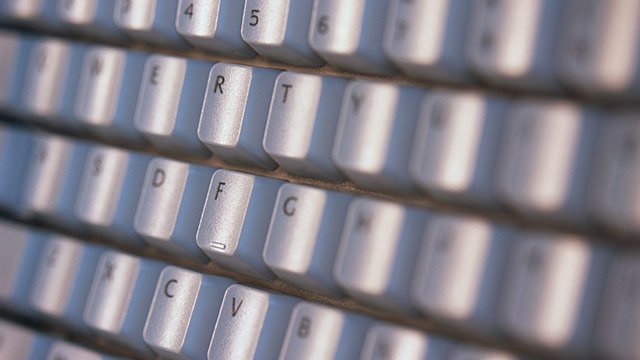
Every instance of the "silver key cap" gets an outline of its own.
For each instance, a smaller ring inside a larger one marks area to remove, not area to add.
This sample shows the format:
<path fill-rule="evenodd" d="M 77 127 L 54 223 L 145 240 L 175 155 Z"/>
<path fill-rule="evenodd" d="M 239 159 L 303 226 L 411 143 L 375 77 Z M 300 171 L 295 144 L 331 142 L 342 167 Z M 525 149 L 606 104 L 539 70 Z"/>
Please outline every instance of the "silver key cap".
<path fill-rule="evenodd" d="M 7 360 L 21 359 L 26 360 L 35 360 L 42 359 L 43 354 L 47 352 L 53 339 L 36 333 L 31 330 L 5 320 L 0 319 L 0 360 Z"/>
<path fill-rule="evenodd" d="M 308 36 L 313 0 L 289 0 L 273 2 L 258 0 L 245 0 L 245 4 L 241 34 L 244 40 L 263 57 L 269 60 L 302 66 L 320 66 L 325 62 L 309 47 Z"/>
<path fill-rule="evenodd" d="M 33 143 L 33 138 L 31 133 L 21 128 L 0 125 L 0 208 L 9 212 L 20 215 L 22 210 L 23 198 L 22 186 L 26 180 L 29 162 L 28 161 L 31 155 Z"/>
<path fill-rule="evenodd" d="M 124 36 L 116 26 L 114 20 L 114 13 L 115 1 L 111 0 L 57 0 L 56 14 L 63 26 L 78 35 L 89 34 L 102 40 L 123 40 Z"/>
<path fill-rule="evenodd" d="M 95 136 L 122 142 L 142 143 L 142 136 L 135 128 L 133 122 L 139 85 L 142 81 L 142 75 L 146 56 L 142 53 L 110 47 L 98 46 L 88 49 L 84 58 L 74 110 L 75 115 L 82 125 L 86 126 Z"/>
<path fill-rule="evenodd" d="M 271 169 L 275 168 L 276 164 L 267 154 L 263 148 L 262 141 L 268 116 L 270 96 L 276 78 L 279 72 L 275 70 L 239 65 L 219 63 L 212 67 L 209 73 L 205 97 L 197 132 L 198 138 L 216 155 L 228 161 Z"/>
<path fill-rule="evenodd" d="M 307 186 L 294 184 L 284 184 L 279 188 L 263 253 L 264 262 L 278 277 L 297 286 L 311 291 L 333 295 L 341 294 L 333 279 L 332 269 L 351 196 L 347 194 L 323 190 Z"/>
<path fill-rule="evenodd" d="M 367 198 L 358 198 L 350 204 L 334 268 L 334 277 L 339 286 L 352 297 L 360 301 L 395 311 L 412 312 L 412 305 L 410 299 L 410 283 L 419 247 L 420 238 L 424 228 L 425 211 L 415 208 L 407 207 L 391 202 Z"/>
<path fill-rule="evenodd" d="M 236 271 L 254 276 L 271 279 L 273 275 L 262 259 L 262 253 L 269 226 L 269 217 L 274 205 L 278 189 L 282 181 L 275 179 L 245 174 L 228 170 L 219 169 L 212 176 L 196 237 L 198 246 L 215 262 Z"/>
<path fill-rule="evenodd" d="M 456 345 L 449 353 L 447 357 L 448 360 L 515 360 L 520 359 L 515 355 L 502 351 L 478 347 L 479 346 L 465 345 Z"/>
<path fill-rule="evenodd" d="M 443 0 L 415 1 L 395 0 L 390 3 L 386 24 L 383 47 L 386 56 L 397 67 L 409 75 L 429 80 L 437 80 L 455 82 L 468 82 L 471 77 L 464 58 L 464 44 L 467 33 L 467 24 L 472 0 Z"/>
<path fill-rule="evenodd" d="M 47 360 L 73 359 L 92 360 L 116 360 L 117 358 L 103 354 L 93 350 L 74 344 L 60 340 L 58 340 L 52 344 L 47 356 Z"/>
<path fill-rule="evenodd" d="M 379 190 L 390 190 L 403 193 L 414 193 L 407 170 L 422 91 L 416 88 L 363 80 L 350 82 L 344 93 L 338 128 L 332 154 L 335 163 L 352 181 L 369 188 Z"/>
<path fill-rule="evenodd" d="M 335 359 L 355 359 L 360 351 L 365 335 L 367 326 L 372 321 L 365 317 L 342 311 L 322 305 L 305 302 L 301 302 L 295 306 L 291 315 L 279 359 L 284 360 L 292 360 L 304 358 L 308 360 Z"/>
<path fill-rule="evenodd" d="M 347 83 L 344 79 L 338 78 L 290 72 L 281 72 L 275 82 L 263 143 L 264 150 L 285 170 L 294 174 L 338 181 L 345 179 L 333 162 L 331 155 L 332 148 L 334 141 L 344 89 Z"/>
<path fill-rule="evenodd" d="M 450 342 L 435 336 L 427 336 L 419 331 L 390 324 L 382 323 L 377 323 L 369 328 L 360 356 L 360 360 L 435 360 L 444 359 L 446 354 L 451 346 Z"/>
<path fill-rule="evenodd" d="M 354 0 L 350 1 L 334 0 L 315 0 L 309 31 L 309 46 L 331 65 L 344 70 L 380 74 L 391 74 L 394 70 L 385 58 L 382 47 L 384 28 L 388 4 L 386 0 Z"/>
<path fill-rule="evenodd" d="M 504 229 L 477 218 L 438 214 L 429 218 L 422 242 L 420 253 L 414 272 L 411 295 L 415 307 L 429 316 L 462 328 L 485 334 L 496 332 L 496 308 L 495 304 L 499 302 L 500 288 L 507 259 L 509 245 L 507 241 L 508 232 Z"/>
<path fill-rule="evenodd" d="M 200 214 L 204 206 L 208 186 L 214 169 L 202 166 L 161 158 L 155 158 L 149 163 L 133 224 L 136 232 L 152 245 L 161 248 L 170 253 L 188 256 L 196 260 L 205 262 L 209 259 L 196 244 L 196 235 Z"/>
<path fill-rule="evenodd" d="M 211 65 L 207 63 L 175 57 L 160 55 L 148 56 L 144 69 L 143 81 L 140 87 L 134 119 L 135 126 L 146 138 L 157 146 L 168 151 L 176 151 L 203 156 L 210 154 L 197 138 L 198 120 L 202 106 L 202 100 L 207 88 L 206 79 Z"/>
<path fill-rule="evenodd" d="M 297 299 L 292 297 L 272 293 L 240 285 L 231 285 L 226 292 L 215 325 L 209 347 L 208 360 L 239 359 L 253 359 L 258 360 L 275 359 L 279 351 L 284 338 L 287 320 L 291 313 L 292 308 Z"/>
<path fill-rule="evenodd" d="M 116 26 L 128 36 L 137 41 L 144 42 L 157 46 L 180 48 L 188 48 L 188 44 L 180 37 L 175 28 L 178 0 L 115 0 L 114 19 Z"/>
<path fill-rule="evenodd" d="M 235 282 L 230 279 L 214 276 L 208 276 L 171 266 L 163 270 L 158 281 L 143 332 L 144 341 L 160 355 L 167 358 L 176 359 L 193 358 L 202 359 L 206 358 L 208 344 L 215 324 L 215 317 L 220 309 L 226 289 Z"/>
<path fill-rule="evenodd" d="M 84 309 L 83 318 L 88 326 L 115 341 L 145 354 L 152 355 L 151 350 L 145 342 L 142 335 L 147 313 L 152 301 L 154 291 L 161 269 L 161 263 L 113 251 L 106 251 L 100 256 L 91 287 Z"/>
<path fill-rule="evenodd" d="M 24 84 L 23 77 L 26 71 L 32 41 L 31 37 L 25 36 L 16 32 L 5 30 L 0 30 L 0 52 L 3 54 L 0 58 L 0 108 L 15 115 L 23 111 L 21 104 L 22 89 Z"/>
<path fill-rule="evenodd" d="M 177 32 L 191 44 L 196 47 L 211 53 L 239 57 L 253 58 L 257 54 L 244 41 L 241 36 L 241 30 L 244 2 L 236 0 L 180 0 L 177 11 L 176 26 Z"/>
<path fill-rule="evenodd" d="M 95 233 L 101 234 L 113 241 L 118 241 L 142 246 L 142 241 L 135 231 L 133 225 L 133 221 L 139 196 L 143 185 L 148 158 L 144 155 L 106 146 L 95 146 L 88 153 L 75 206 L 75 213 L 82 223 Z"/>
<path fill-rule="evenodd" d="M 42 30 L 51 30 L 59 28 L 60 24 L 55 12 L 55 1 L 47 0 L 3 0 L 0 4 L 0 13 L 8 22 L 24 25 L 34 26 Z"/>

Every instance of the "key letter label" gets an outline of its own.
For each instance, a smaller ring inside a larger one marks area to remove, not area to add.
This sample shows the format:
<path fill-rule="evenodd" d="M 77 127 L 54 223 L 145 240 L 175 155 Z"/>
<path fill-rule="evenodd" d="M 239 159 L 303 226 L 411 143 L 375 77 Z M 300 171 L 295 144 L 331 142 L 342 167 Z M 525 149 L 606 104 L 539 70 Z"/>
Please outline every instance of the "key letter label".
<path fill-rule="evenodd" d="M 158 168 L 156 169 L 155 169 L 152 181 L 152 186 L 154 187 L 158 187 L 162 186 L 165 181 L 166 177 L 166 172 L 162 169 Z"/>
<path fill-rule="evenodd" d="M 170 293 L 170 289 L 169 289 L 171 285 L 177 283 L 178 281 L 174 279 L 172 279 L 168 281 L 165 286 L 164 291 L 165 296 L 169 298 L 173 298 L 175 294 L 174 293 Z"/>
<path fill-rule="evenodd" d="M 286 199 L 283 205 L 283 212 L 288 216 L 293 216 L 295 213 L 295 204 L 298 200 L 298 198 L 294 196 L 291 196 Z"/>

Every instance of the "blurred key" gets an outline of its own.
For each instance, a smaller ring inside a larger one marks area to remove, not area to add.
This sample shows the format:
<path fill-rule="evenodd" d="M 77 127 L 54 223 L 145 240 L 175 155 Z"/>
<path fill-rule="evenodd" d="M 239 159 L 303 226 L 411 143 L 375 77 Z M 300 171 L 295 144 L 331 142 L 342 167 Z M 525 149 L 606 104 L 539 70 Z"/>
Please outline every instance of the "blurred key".
<path fill-rule="evenodd" d="M 370 189 L 381 190 L 389 190 L 402 193 L 414 193 L 407 171 L 422 91 L 416 88 L 363 80 L 356 80 L 348 84 L 343 97 L 340 119 L 332 154 L 334 162 L 351 180 Z"/>
<path fill-rule="evenodd" d="M 451 346 L 450 342 L 435 336 L 427 336 L 419 331 L 390 324 L 384 323 L 377 323 L 369 328 L 360 356 L 360 360 L 435 360 L 444 359 L 447 352 Z"/>
<path fill-rule="evenodd" d="M 33 26 L 47 31 L 59 28 L 60 24 L 55 11 L 55 1 L 51 0 L 3 0 L 0 4 L 0 14 L 9 22 L 16 24 Z"/>
<path fill-rule="evenodd" d="M 353 0 L 349 1 L 337 0 L 315 0 L 309 30 L 309 45 L 325 60 L 330 64 L 342 70 L 379 74 L 391 74 L 394 70 L 385 58 L 382 47 L 385 21 L 388 7 L 387 0 Z"/>
<path fill-rule="evenodd" d="M 143 245 L 142 241 L 135 231 L 133 225 L 133 221 L 138 201 L 143 184 L 148 158 L 144 155 L 102 145 L 91 148 L 87 156 L 75 206 L 75 212 L 80 221 L 92 231 L 112 241 L 127 243 L 131 245 Z"/>
<path fill-rule="evenodd" d="M 342 293 L 337 287 L 333 278 L 332 269 L 351 196 L 347 194 L 322 190 L 308 186 L 293 184 L 285 184 L 280 187 L 275 203 L 263 253 L 264 262 L 278 277 L 297 286 L 311 291 L 333 295 Z"/>
<path fill-rule="evenodd" d="M 371 320 L 364 317 L 325 306 L 306 302 L 300 302 L 293 309 L 280 355 L 279 360 L 292 360 L 304 358 L 308 360 L 335 359 L 356 359 L 360 351 L 366 331 L 367 326 Z"/>
<path fill-rule="evenodd" d="M 383 47 L 386 56 L 397 67 L 407 74 L 423 79 L 459 82 L 468 82 L 471 78 L 465 61 L 465 40 L 467 33 L 467 26 L 472 0 L 440 0 L 418 1 L 395 0 L 390 2 L 386 24 Z"/>
<path fill-rule="evenodd" d="M 175 255 L 186 255 L 198 261 L 207 262 L 208 258 L 200 249 L 196 242 L 196 235 L 199 219 L 199 215 L 203 209 L 210 179 L 215 169 L 162 158 L 155 158 L 149 163 L 134 220 L 134 230 L 149 243 Z"/>
<path fill-rule="evenodd" d="M 145 342 L 142 335 L 147 313 L 152 301 L 155 287 L 161 270 L 161 263 L 113 251 L 106 251 L 100 256 L 91 287 L 84 309 L 83 318 L 88 326 L 115 341 L 145 354 L 152 355 L 151 350 Z"/>
<path fill-rule="evenodd" d="M 0 359 L 5 360 L 23 359 L 24 360 L 37 360 L 42 359 L 43 355 L 47 352 L 50 346 L 52 339 L 48 337 L 36 333 L 29 329 L 2 319 L 0 319 Z"/>
<path fill-rule="evenodd" d="M 496 313 L 509 247 L 507 230 L 477 218 L 438 214 L 430 217 L 425 230 L 419 255 L 413 278 L 411 295 L 415 307 L 431 317 L 459 327 L 485 334 L 496 332 Z"/>
<path fill-rule="evenodd" d="M 514 87 L 530 89 L 553 89 L 557 87 L 554 68 L 556 40 L 563 13 L 563 9 L 566 2 L 553 0 L 525 0 L 515 1 L 493 0 L 482 0 L 473 2 L 466 44 L 467 48 L 466 53 L 469 66 L 480 76 L 488 82 Z"/>
<path fill-rule="evenodd" d="M 244 41 L 241 36 L 241 30 L 244 2 L 236 0 L 180 0 L 177 11 L 176 26 L 177 32 L 187 41 L 196 47 L 215 54 L 251 58 L 255 57 L 256 53 Z"/>
<path fill-rule="evenodd" d="M 202 110 L 198 127 L 198 139 L 208 147 L 215 155 L 231 162 L 271 169 L 275 168 L 276 164 L 267 154 L 263 148 L 262 143 L 269 110 L 269 104 L 275 80 L 279 72 L 275 70 L 232 64 L 218 63 L 212 67 L 208 77 L 208 82 Z"/>
<path fill-rule="evenodd" d="M 520 358 L 510 353 L 497 350 L 488 349 L 470 345 L 456 345 L 449 353 L 447 357 L 448 360 L 516 360 Z"/>
<path fill-rule="evenodd" d="M 116 26 L 128 36 L 136 41 L 145 42 L 155 46 L 179 48 L 188 48 L 187 43 L 180 37 L 175 28 L 176 18 L 176 11 L 178 4 L 178 0 L 115 0 L 115 6 L 113 15 Z"/>
<path fill-rule="evenodd" d="M 117 358 L 100 353 L 81 346 L 60 340 L 58 340 L 52 344 L 47 356 L 47 360 L 73 359 L 92 360 L 116 360 Z"/>
<path fill-rule="evenodd" d="M 449 202 L 459 202 L 487 206 L 495 206 L 494 189 L 494 173 L 506 104 L 504 100 L 496 97 L 486 96 L 476 92 L 468 92 L 437 90 L 427 94 L 423 100 L 418 121 L 409 168 L 409 176 L 420 189 L 438 199 Z"/>
<path fill-rule="evenodd" d="M 202 156 L 210 154 L 198 139 L 197 135 L 198 121 L 207 84 L 207 77 L 211 64 L 204 62 L 162 55 L 153 55 L 148 57 L 144 69 L 143 79 L 140 87 L 134 119 L 135 127 L 151 142 L 163 150 Z"/>
<path fill-rule="evenodd" d="M 359 198 L 350 203 L 334 268 L 335 280 L 344 291 L 357 300 L 397 312 L 412 312 L 410 296 L 410 284 L 419 248 L 419 241 L 424 228 L 425 211 L 385 201 L 368 198 Z"/>
<path fill-rule="evenodd" d="M 77 240 L 61 236 L 52 236 L 44 244 L 40 258 L 33 261 L 38 261 L 36 273 L 30 288 L 29 302 L 32 307 L 55 322 L 60 322 L 81 331 L 86 329 L 87 325 L 83 319 L 83 311 L 97 263 L 103 249 L 94 245 L 84 244 Z"/>
<path fill-rule="evenodd" d="M 124 143 L 129 142 L 142 143 L 142 137 L 140 133 L 134 126 L 133 121 L 138 93 L 146 57 L 143 53 L 128 51 L 112 47 L 96 46 L 87 50 L 82 67 L 74 113 L 82 125 L 87 127 L 95 136 Z"/>
<path fill-rule="evenodd" d="M 258 360 L 275 359 L 283 342 L 287 324 L 293 306 L 297 299 L 289 296 L 275 294 L 241 285 L 231 285 L 226 292 L 215 325 L 209 347 L 208 360 L 237 359 L 251 359 Z"/>
<path fill-rule="evenodd" d="M 158 281 L 143 332 L 143 336 L 146 343 L 153 348 L 155 352 L 165 358 L 176 359 L 192 358 L 203 359 L 207 356 L 207 347 L 211 339 L 211 335 L 215 324 L 216 315 L 220 310 L 225 290 L 235 282 L 230 279 L 214 276 L 204 275 L 170 266 L 163 270 Z"/>
<path fill-rule="evenodd" d="M 215 262 L 231 269 L 253 276 L 271 279 L 273 274 L 264 263 L 262 256 L 263 249 L 269 226 L 270 216 L 275 202 L 278 189 L 283 182 L 280 180 L 221 169 L 215 172 L 211 179 L 196 237 L 198 246 Z"/>
<path fill-rule="evenodd" d="M 565 221 L 576 223 L 584 222 L 585 200 L 585 192 L 597 126 L 597 120 L 594 113 L 569 102 L 559 101 L 523 100 L 512 104 L 507 113 L 495 178 L 496 197 L 504 204 L 526 215 L 543 217 L 556 222 Z"/>
<path fill-rule="evenodd" d="M 57 0 L 56 14 L 60 22 L 71 31 L 79 35 L 84 35 L 89 34 L 93 37 L 99 38 L 103 40 L 123 40 L 124 36 L 115 25 L 114 18 L 114 11 L 115 1 L 111 0 Z"/>
<path fill-rule="evenodd" d="M 575 236 L 545 233 L 522 233 L 514 239 L 503 288 L 499 320 L 503 331 L 510 336 L 522 342 L 572 354 L 590 354 L 591 340 L 591 333 L 595 323 L 596 308 L 603 290 L 603 281 L 608 255 L 605 249 L 590 245 L 582 239 Z"/>
<path fill-rule="evenodd" d="M 320 66 L 325 62 L 309 47 L 308 36 L 313 0 L 291 0 L 277 1 L 245 0 L 245 6 L 241 33 L 244 40 L 263 57 L 269 60 L 302 66 Z"/>
<path fill-rule="evenodd" d="M 0 124 L 0 208 L 11 213 L 20 215 L 22 210 L 23 198 L 22 187 L 26 179 L 28 168 L 29 160 L 31 156 L 33 144 L 33 138 L 31 133 L 22 128 L 5 126 Z"/>
<path fill-rule="evenodd" d="M 341 181 L 344 177 L 337 168 L 331 157 L 332 148 L 334 141 L 344 89 L 347 83 L 344 79 L 338 78 L 290 72 L 281 72 L 275 82 L 263 143 L 264 150 L 286 171 L 298 175 Z"/>
<path fill-rule="evenodd" d="M 0 52 L 2 55 L 0 58 L 0 109 L 14 114 L 18 114 L 23 110 L 20 105 L 22 93 L 29 55 L 32 41 L 31 37 L 25 36 L 16 32 L 5 30 L 0 30 Z"/>

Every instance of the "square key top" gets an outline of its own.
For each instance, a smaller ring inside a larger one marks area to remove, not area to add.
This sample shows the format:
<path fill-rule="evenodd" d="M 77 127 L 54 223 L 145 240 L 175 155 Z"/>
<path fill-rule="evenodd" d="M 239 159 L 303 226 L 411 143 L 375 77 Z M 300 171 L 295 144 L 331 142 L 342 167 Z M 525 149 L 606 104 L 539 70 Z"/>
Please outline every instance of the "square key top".
<path fill-rule="evenodd" d="M 368 329 L 360 357 L 361 360 L 374 359 L 423 360 L 432 360 L 449 359 L 447 355 L 451 346 L 451 342 L 439 337 L 430 335 L 428 336 L 416 330 L 386 323 L 376 323 Z"/>
<path fill-rule="evenodd" d="M 98 38 L 104 41 L 121 41 L 125 40 L 124 34 L 117 28 L 114 19 L 114 14 L 115 0 L 57 0 L 56 14 L 63 27 L 67 28 L 73 33 L 78 36 L 87 35 Z"/>
<path fill-rule="evenodd" d="M 182 37 L 178 34 L 175 28 L 178 0 L 111 0 L 116 2 L 113 15 L 116 26 L 127 35 L 136 41 L 145 42 L 157 46 L 184 49 L 189 47 Z"/>

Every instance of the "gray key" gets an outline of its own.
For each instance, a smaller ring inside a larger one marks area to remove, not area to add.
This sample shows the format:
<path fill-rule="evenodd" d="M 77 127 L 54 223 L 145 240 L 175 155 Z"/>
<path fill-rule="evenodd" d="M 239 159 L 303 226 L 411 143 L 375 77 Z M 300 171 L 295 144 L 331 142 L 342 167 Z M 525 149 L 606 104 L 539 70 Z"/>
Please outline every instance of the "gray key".
<path fill-rule="evenodd" d="M 71 238 L 60 236 L 53 236 L 47 240 L 43 247 L 34 278 L 30 288 L 29 303 L 33 308 L 53 321 L 62 323 L 79 330 L 85 330 L 87 326 L 83 319 L 83 311 L 97 263 L 103 249 L 94 245 L 84 244 Z"/>
<path fill-rule="evenodd" d="M 278 277 L 297 286 L 312 291 L 332 295 L 342 294 L 333 280 L 332 269 L 351 196 L 347 194 L 322 190 L 308 186 L 293 184 L 285 184 L 280 187 L 271 218 L 271 222 L 263 253 L 264 262 Z"/>
<path fill-rule="evenodd" d="M 290 317 L 286 335 L 280 353 L 279 360 L 286 360 L 305 359 L 310 360 L 333 359 L 356 359 L 365 338 L 366 329 L 371 320 L 365 317 L 346 312 L 323 305 L 301 302 L 296 305 Z"/>
<path fill-rule="evenodd" d="M 496 332 L 496 310 L 508 254 L 508 231 L 479 218 L 437 214 L 429 218 L 422 241 L 421 249 L 413 276 L 411 295 L 415 307 L 429 316 L 458 327 L 484 334 Z"/>
<path fill-rule="evenodd" d="M 142 143 L 142 136 L 135 128 L 133 122 L 139 86 L 142 81 L 142 75 L 146 57 L 143 53 L 102 46 L 97 46 L 88 49 L 84 58 L 74 110 L 75 115 L 82 125 L 86 126 L 96 137 L 123 142 Z"/>
<path fill-rule="evenodd" d="M 15 214 L 20 215 L 22 210 L 23 198 L 22 186 L 26 180 L 30 155 L 32 151 L 33 142 L 33 138 L 31 133 L 21 128 L 0 125 L 0 208 L 4 210 Z"/>
<path fill-rule="evenodd" d="M 74 212 L 74 208 L 83 169 L 86 159 L 88 146 L 85 142 L 73 141 L 65 137 L 49 134 L 40 133 L 35 136 L 35 143 L 31 156 L 27 179 L 23 185 L 24 197 L 24 212 L 31 217 L 36 218 L 51 225 L 72 229 L 79 230 L 80 223 Z"/>
<path fill-rule="evenodd" d="M 206 157 L 209 153 L 198 139 L 197 134 L 198 121 L 202 106 L 202 100 L 207 88 L 207 77 L 211 64 L 182 58 L 160 55 L 153 55 L 148 57 L 144 69 L 143 80 L 140 87 L 134 119 L 135 127 L 150 141 L 157 146 L 168 151 L 177 151 Z"/>
<path fill-rule="evenodd" d="M 420 209 L 407 207 L 391 202 L 367 198 L 358 198 L 350 204 L 334 268 L 334 277 L 339 286 L 352 297 L 360 301 L 395 311 L 412 312 L 412 305 L 410 299 L 410 284 L 419 248 L 420 237 L 423 232 L 426 212 Z"/>
<path fill-rule="evenodd" d="M 99 352 L 74 344 L 62 340 L 58 340 L 52 344 L 47 356 L 47 360 L 73 359 L 92 360 L 116 360 L 118 358 L 99 353 Z"/>
<path fill-rule="evenodd" d="M 344 179 L 344 175 L 338 170 L 331 157 L 343 94 L 347 81 L 339 78 L 289 72 L 281 72 L 275 82 L 263 143 L 264 150 L 275 160 L 282 169 L 293 174 L 340 181 Z"/>
<path fill-rule="evenodd" d="M 284 182 L 280 180 L 246 174 L 229 170 L 219 169 L 212 176 L 196 237 L 198 246 L 215 262 L 236 271 L 254 276 L 271 279 L 273 275 L 262 259 L 262 253 L 269 226 L 270 219 L 268 215 L 272 212 L 279 186 Z"/>
<path fill-rule="evenodd" d="M 75 206 L 75 212 L 80 221 L 92 231 L 113 241 L 123 242 L 135 245 L 142 245 L 143 241 L 134 230 L 133 221 L 138 201 L 143 184 L 148 160 L 146 155 L 130 152 L 107 146 L 94 146 L 88 153 Z"/>
<path fill-rule="evenodd" d="M 415 1 L 395 0 L 390 3 L 386 24 L 383 47 L 386 56 L 397 67 L 409 75 L 429 80 L 437 79 L 442 81 L 459 82 L 469 82 L 471 78 L 464 57 L 466 32 L 471 0 L 443 0 Z"/>
<path fill-rule="evenodd" d="M 114 14 L 115 1 L 111 0 L 57 0 L 56 14 L 63 26 L 69 29 L 76 34 L 89 34 L 102 40 L 123 40 L 124 36 L 115 25 L 113 14 Z"/>
<path fill-rule="evenodd" d="M 456 345 L 449 353 L 447 357 L 448 360 L 516 360 L 520 358 L 515 355 L 503 351 L 496 350 L 469 345 Z"/>
<path fill-rule="evenodd" d="M 0 4 L 0 14 L 7 20 L 12 23 L 31 26 L 48 31 L 57 29 L 60 26 L 59 21 L 55 13 L 55 1 L 47 0 L 3 0 Z"/>
<path fill-rule="evenodd" d="M 217 156 L 232 162 L 272 169 L 276 167 L 275 163 L 267 154 L 263 148 L 262 141 L 268 116 L 270 96 L 274 82 L 279 72 L 275 70 L 232 64 L 218 63 L 212 67 L 209 73 L 205 97 L 197 132 L 198 138 Z"/>
<path fill-rule="evenodd" d="M 196 242 L 196 235 L 200 214 L 203 208 L 210 179 L 215 169 L 162 158 L 155 158 L 149 163 L 134 220 L 134 230 L 149 243 L 173 254 L 185 255 L 202 262 L 208 261 L 208 257 L 201 251 Z"/>
<path fill-rule="evenodd" d="M 161 356 L 173 359 L 182 359 L 186 358 L 201 359 L 206 358 L 207 349 L 215 323 L 216 315 L 220 309 L 226 289 L 233 284 L 233 280 L 221 277 L 205 275 L 171 266 L 163 270 L 158 281 L 153 299 L 143 331 L 144 340 L 150 346 Z"/>
<path fill-rule="evenodd" d="M 388 4 L 386 0 L 354 0 L 350 1 L 336 0 L 315 0 L 309 31 L 309 46 L 330 64 L 340 69 L 351 71 L 380 74 L 388 74 L 394 71 L 385 58 L 382 47 L 384 28 Z"/>
<path fill-rule="evenodd" d="M 3 54 L 0 58 L 0 108 L 14 114 L 18 114 L 23 110 L 20 105 L 25 75 L 32 42 L 32 38 L 16 32 L 5 30 L 0 30 L 0 52 Z"/>
<path fill-rule="evenodd" d="M 152 351 L 145 342 L 142 335 L 147 313 L 152 301 L 155 287 L 162 269 L 162 263 L 113 251 L 106 251 L 100 257 L 83 313 L 83 318 L 88 326 L 109 338 L 117 342 L 148 355 L 152 355 Z"/>
<path fill-rule="evenodd" d="M 36 333 L 31 330 L 5 320 L 0 319 L 0 360 L 13 360 L 17 359 L 30 360 L 35 360 L 42 359 L 43 354 L 47 352 L 53 339 Z"/>
<path fill-rule="evenodd" d="M 308 45 L 308 34 L 313 4 L 313 0 L 291 0 L 281 1 L 245 0 L 245 6 L 241 33 L 244 40 L 263 57 L 269 60 L 302 66 L 321 66 L 324 62 Z"/>
<path fill-rule="evenodd" d="M 518 235 L 512 247 L 503 288 L 502 300 L 499 310 L 499 321 L 504 333 L 522 342 L 566 353 L 585 355 L 590 353 L 592 330 L 595 324 L 595 316 L 604 278 L 608 257 L 606 249 L 588 244 L 584 239 L 571 235 L 531 232 Z"/>
<path fill-rule="evenodd" d="M 113 15 L 116 26 L 128 36 L 136 41 L 145 42 L 157 46 L 179 48 L 188 48 L 188 44 L 180 37 L 175 28 L 178 0 L 115 0 L 115 7 Z"/>
<path fill-rule="evenodd" d="M 497 199 L 509 207 L 529 216 L 544 217 L 550 221 L 580 223 L 585 221 L 585 191 L 598 122 L 595 113 L 566 101 L 521 100 L 512 104 L 507 113 L 498 162 L 497 162 L 494 187 Z"/>
<path fill-rule="evenodd" d="M 419 331 L 386 323 L 376 323 L 367 330 L 366 338 L 360 356 L 360 360 L 437 360 L 444 359 L 446 354 L 451 346 L 451 343 L 445 339 L 430 335 L 428 336 Z"/>
<path fill-rule="evenodd" d="M 33 280 L 36 268 L 36 261 L 40 257 L 41 249 L 44 243 L 44 234 L 10 222 L 0 221 L 0 303 L 3 307 L 26 314 L 31 313 L 31 309 L 28 303 L 29 288 Z"/>
<path fill-rule="evenodd" d="M 379 190 L 390 190 L 403 193 L 410 193 L 414 191 L 408 175 L 408 165 L 422 91 L 416 88 L 363 80 L 356 80 L 347 85 L 343 98 L 339 124 L 333 149 L 333 159 L 336 165 L 353 181 L 368 188 Z"/>
<path fill-rule="evenodd" d="M 231 285 L 226 292 L 215 325 L 209 347 L 208 360 L 227 359 L 275 359 L 279 351 L 285 335 L 287 321 L 291 313 L 291 310 L 297 299 L 292 297 L 272 293 L 240 285 Z"/>
<path fill-rule="evenodd" d="M 506 101 L 498 97 L 486 96 L 476 92 L 437 90 L 427 94 L 423 100 L 413 145 L 412 154 L 409 164 L 409 174 L 414 183 L 422 190 L 435 198 L 449 202 L 460 202 L 492 207 L 496 206 L 493 185 L 495 167 L 506 105 Z"/>
<path fill-rule="evenodd" d="M 236 0 L 180 0 L 177 11 L 176 26 L 177 32 L 192 45 L 205 51 L 228 56 L 253 58 L 257 54 L 244 41 L 241 36 L 241 30 L 244 2 Z"/>

